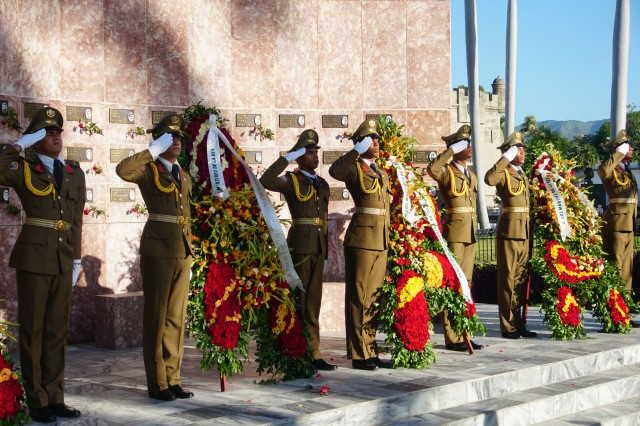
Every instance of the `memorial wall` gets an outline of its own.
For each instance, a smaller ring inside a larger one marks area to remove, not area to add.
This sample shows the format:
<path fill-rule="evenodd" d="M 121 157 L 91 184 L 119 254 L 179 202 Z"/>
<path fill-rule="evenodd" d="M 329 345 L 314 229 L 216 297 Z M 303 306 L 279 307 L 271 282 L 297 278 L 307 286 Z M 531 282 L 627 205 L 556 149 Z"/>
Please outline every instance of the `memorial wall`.
<path fill-rule="evenodd" d="M 120 159 L 145 149 L 151 137 L 143 133 L 168 112 L 179 112 L 196 101 L 221 108 L 229 129 L 258 173 L 291 147 L 303 128 L 315 128 L 320 135 L 321 159 L 319 173 L 328 180 L 333 192 L 330 207 L 330 253 L 325 272 L 326 281 L 343 281 L 342 239 L 353 204 L 343 185 L 327 176 L 330 162 L 352 146 L 341 134 L 353 131 L 368 114 L 387 114 L 406 127 L 406 132 L 419 140 L 416 162 L 426 162 L 430 153 L 443 147 L 439 136 L 450 133 L 450 0 L 185 0 L 62 0 L 36 1 L 2 0 L 0 6 L 0 143 L 12 142 L 19 137 L 18 126 L 25 128 L 33 111 L 45 104 L 59 109 L 65 118 L 63 156 L 78 161 L 87 173 L 87 204 L 84 219 L 82 257 L 83 272 L 73 295 L 71 318 L 71 341 L 120 340 L 111 346 L 126 345 L 126 336 L 105 335 L 104 323 L 131 320 L 118 315 L 137 315 L 141 305 L 138 242 L 145 219 L 141 197 L 136 187 L 119 180 L 114 169 Z M 9 255 L 24 218 L 14 191 L 0 187 L 0 298 L 8 299 L 0 310 L 0 318 L 15 319 L 16 295 L 14 270 L 8 266 Z"/>

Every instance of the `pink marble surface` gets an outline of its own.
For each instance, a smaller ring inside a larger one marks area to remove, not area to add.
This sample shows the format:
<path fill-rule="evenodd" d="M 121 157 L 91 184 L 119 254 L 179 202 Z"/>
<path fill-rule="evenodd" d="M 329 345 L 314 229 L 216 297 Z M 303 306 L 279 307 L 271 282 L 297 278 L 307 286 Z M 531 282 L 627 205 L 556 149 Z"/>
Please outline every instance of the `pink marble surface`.
<path fill-rule="evenodd" d="M 362 56 L 363 50 L 362 35 L 362 5 L 360 1 L 320 1 L 318 11 L 318 99 L 320 108 L 360 108 L 363 104 L 363 75 Z"/>
<path fill-rule="evenodd" d="M 450 130 L 449 111 L 426 110 L 422 111 L 408 111 L 406 122 L 407 133 L 417 138 L 419 144 L 438 147 L 443 146 L 441 136 L 450 134 Z"/>
<path fill-rule="evenodd" d="M 0 316 L 8 319 L 11 321 L 15 321 L 17 317 L 17 297 L 15 281 L 15 270 L 9 266 L 9 259 L 16 239 L 21 229 L 21 226 L 4 225 L 0 227 L 0 239 L 3 243 L 0 246 L 0 298 L 7 301 L 0 303 Z"/>
<path fill-rule="evenodd" d="M 363 23 L 362 34 L 363 40 L 362 55 L 363 59 L 364 89 L 364 105 L 371 107 L 404 108 L 407 104 L 406 32 L 406 6 L 405 2 L 389 1 L 363 1 Z"/>
<path fill-rule="evenodd" d="M 451 61 L 450 54 L 450 6 L 448 0 L 433 0 L 421 1 L 409 0 L 407 4 L 407 21 L 406 25 L 407 43 L 407 80 L 408 108 L 450 108 L 450 87 L 451 83 L 450 72 Z"/>
<path fill-rule="evenodd" d="M 17 31 L 8 29 L 17 28 L 19 11 L 18 5 L 19 1 L 15 0 L 13 1 L 4 1 L 0 2 L 0 29 L 0 75 L 6 77 L 0 79 L 0 93 L 12 95 L 18 94 L 18 87 L 24 79 L 28 77 L 27 71 L 21 61 L 19 61 L 20 55 L 18 51 L 21 49 L 20 44 L 16 37 Z M 5 78 L 10 75 L 12 78 Z"/>
<path fill-rule="evenodd" d="M 60 0 L 62 15 L 60 55 L 60 66 L 61 78 L 60 97 L 68 99 L 83 99 L 104 100 L 105 87 L 104 72 L 104 6 L 102 0 Z"/>
<path fill-rule="evenodd" d="M 323 287 L 321 308 L 319 317 L 320 333 L 321 337 L 345 337 L 345 313 L 344 309 L 345 301 L 344 295 L 345 291 L 345 286 L 341 279 L 339 282 L 324 282 Z"/>

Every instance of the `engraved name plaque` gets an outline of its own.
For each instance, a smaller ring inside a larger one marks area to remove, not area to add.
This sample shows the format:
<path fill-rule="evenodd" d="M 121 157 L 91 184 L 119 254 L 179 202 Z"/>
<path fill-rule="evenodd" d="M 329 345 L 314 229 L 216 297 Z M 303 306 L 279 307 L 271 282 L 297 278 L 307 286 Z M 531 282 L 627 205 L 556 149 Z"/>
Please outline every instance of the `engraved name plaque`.
<path fill-rule="evenodd" d="M 323 151 L 322 160 L 324 165 L 325 164 L 331 164 L 340 157 L 348 151 Z"/>
<path fill-rule="evenodd" d="M 49 105 L 41 103 L 39 103 L 25 102 L 27 103 L 24 103 L 24 107 L 23 114 L 25 118 L 29 118 L 29 119 L 33 117 L 37 111 Z"/>
<path fill-rule="evenodd" d="M 88 121 L 92 120 L 92 107 L 76 106 L 66 106 L 66 121 L 76 121 L 78 122 L 83 121 Z"/>
<path fill-rule="evenodd" d="M 92 148 L 74 147 L 67 147 L 66 158 L 70 160 L 81 162 L 88 162 L 93 160 L 93 155 Z"/>
<path fill-rule="evenodd" d="M 252 127 L 261 125 L 261 114 L 236 114 L 236 127 Z"/>
<path fill-rule="evenodd" d="M 0 190 L 0 203 L 9 203 L 10 197 L 10 189 L 5 187 L 1 187 Z"/>
<path fill-rule="evenodd" d="M 135 201 L 136 197 L 135 188 L 110 188 L 110 200 L 114 202 L 130 202 Z"/>
<path fill-rule="evenodd" d="M 245 151 L 245 158 L 247 163 L 250 164 L 262 164 L 262 151 Z"/>
<path fill-rule="evenodd" d="M 381 115 L 385 117 L 386 121 L 389 122 L 392 120 L 392 114 L 383 113 L 381 114 L 366 114 L 366 120 L 375 120 L 377 121 L 379 116 Z"/>
<path fill-rule="evenodd" d="M 117 124 L 135 124 L 135 114 L 134 110 L 126 109 L 109 109 L 109 122 Z"/>
<path fill-rule="evenodd" d="M 94 196 L 93 189 L 91 188 L 87 188 L 86 191 L 86 201 L 91 202 L 94 200 Z"/>
<path fill-rule="evenodd" d="M 343 187 L 331 187 L 330 190 L 330 200 L 335 201 L 341 201 L 348 200 L 350 197 L 349 193 L 347 189 Z"/>
<path fill-rule="evenodd" d="M 9 104 L 7 100 L 0 100 L 0 115 L 5 116 L 7 116 L 9 112 Z"/>
<path fill-rule="evenodd" d="M 111 150 L 110 148 L 110 162 L 113 163 L 118 163 L 124 159 L 135 154 L 135 150 L 127 148 L 123 149 L 112 148 Z"/>
<path fill-rule="evenodd" d="M 302 114 L 279 114 L 279 128 L 300 128 L 304 127 L 305 123 L 305 116 Z"/>
<path fill-rule="evenodd" d="M 349 124 L 348 115 L 322 115 L 322 128 L 347 128 Z"/>
<path fill-rule="evenodd" d="M 152 123 L 154 126 L 158 124 L 165 117 L 171 114 L 176 114 L 176 111 L 153 111 L 151 112 L 152 118 Z"/>
<path fill-rule="evenodd" d="M 437 152 L 433 151 L 415 151 L 412 157 L 412 161 L 416 163 L 427 163 L 433 161 L 438 156 Z"/>

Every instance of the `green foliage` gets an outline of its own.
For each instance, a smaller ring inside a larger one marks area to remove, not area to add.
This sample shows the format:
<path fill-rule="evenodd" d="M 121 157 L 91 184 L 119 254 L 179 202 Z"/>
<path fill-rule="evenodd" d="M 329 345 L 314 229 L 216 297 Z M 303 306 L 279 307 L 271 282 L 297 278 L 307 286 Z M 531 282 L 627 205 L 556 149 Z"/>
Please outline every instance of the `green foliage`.
<path fill-rule="evenodd" d="M 195 104 L 193 104 L 186 108 L 182 114 L 183 119 L 185 124 L 191 122 L 194 118 L 199 117 L 203 115 L 208 116 L 211 114 L 215 114 L 217 118 L 217 127 L 223 127 L 228 120 L 222 116 L 221 110 L 214 106 L 212 107 L 207 107 L 202 105 L 202 101 L 199 101 Z"/>

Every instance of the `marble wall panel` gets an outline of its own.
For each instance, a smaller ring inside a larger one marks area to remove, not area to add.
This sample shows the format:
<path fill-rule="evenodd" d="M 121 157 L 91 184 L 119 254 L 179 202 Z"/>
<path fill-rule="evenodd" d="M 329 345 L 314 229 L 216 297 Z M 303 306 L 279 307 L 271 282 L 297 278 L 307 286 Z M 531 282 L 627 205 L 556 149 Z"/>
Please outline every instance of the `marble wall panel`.
<path fill-rule="evenodd" d="M 193 0 L 192 14 L 190 18 L 188 27 L 189 77 L 189 90 L 190 102 L 196 102 L 202 100 L 206 103 L 222 107 L 230 107 L 232 103 L 231 86 L 231 71 L 230 4 L 230 0 Z"/>
<path fill-rule="evenodd" d="M 3 243 L 0 246 L 0 298 L 7 301 L 0 302 L 0 318 L 5 318 L 11 321 L 15 321 L 17 317 L 17 291 L 15 282 L 15 269 L 9 266 L 9 259 L 15 242 L 21 229 L 21 226 L 9 225 L 4 225 L 0 227 L 0 239 Z"/>
<path fill-rule="evenodd" d="M 20 0 L 8 0 L 0 2 L 0 75 L 4 76 L 0 80 L 0 93 L 15 95 L 18 94 L 18 81 L 22 78 L 28 78 L 29 74 L 23 63 L 19 60 L 21 47 L 19 40 L 17 37 L 20 32 L 19 27 Z"/>
<path fill-rule="evenodd" d="M 105 249 L 109 256 L 106 265 L 106 269 L 105 284 L 116 294 L 141 290 L 141 278 L 139 265 L 140 259 L 138 248 L 143 225 L 143 223 L 110 223 L 106 241 Z"/>
<path fill-rule="evenodd" d="M 450 6 L 448 1 L 437 0 L 421 1 L 412 0 L 407 2 L 407 67 L 408 107 L 413 108 L 448 108 L 450 100 L 450 87 L 451 83 L 450 72 L 451 61 L 450 54 Z"/>
<path fill-rule="evenodd" d="M 102 0 L 60 0 L 62 15 L 60 50 L 60 97 L 67 99 L 74 99 L 103 101 L 105 93 L 104 66 L 104 9 Z"/>
<path fill-rule="evenodd" d="M 148 80 L 146 60 L 146 26 L 147 12 L 145 0 L 104 0 L 105 40 L 105 75 L 106 93 L 105 97 L 107 102 L 148 103 Z"/>
<path fill-rule="evenodd" d="M 150 103 L 161 105 L 185 105 L 188 100 L 189 85 L 188 46 L 188 34 L 187 30 L 189 14 L 189 7 L 176 7 L 176 2 L 172 0 L 148 0 L 148 15 L 146 32 L 148 85 L 149 91 L 148 99 Z"/>
<path fill-rule="evenodd" d="M 441 136 L 450 134 L 449 111 L 429 110 L 422 111 L 408 111 L 406 125 L 407 133 L 415 137 L 420 145 L 439 147 L 444 147 Z"/>
<path fill-rule="evenodd" d="M 401 29 L 406 28 L 406 4 L 393 1 L 363 1 L 363 26 L 362 30 L 363 44 L 362 49 L 364 84 L 364 105 L 371 107 L 404 108 L 407 104 L 406 35 L 406 31 Z"/>
<path fill-rule="evenodd" d="M 353 109 L 363 107 L 363 69 L 362 60 L 363 54 L 362 31 L 362 4 L 358 1 L 327 1 L 319 2 L 318 13 L 318 91 L 319 107 L 324 108 L 338 108 Z"/>
<path fill-rule="evenodd" d="M 318 102 L 318 53 L 317 49 L 318 39 L 317 31 L 318 27 L 317 14 L 319 0 L 276 0 L 276 50 L 275 70 L 276 108 L 290 108 L 294 106 L 298 108 L 315 108 Z"/>

